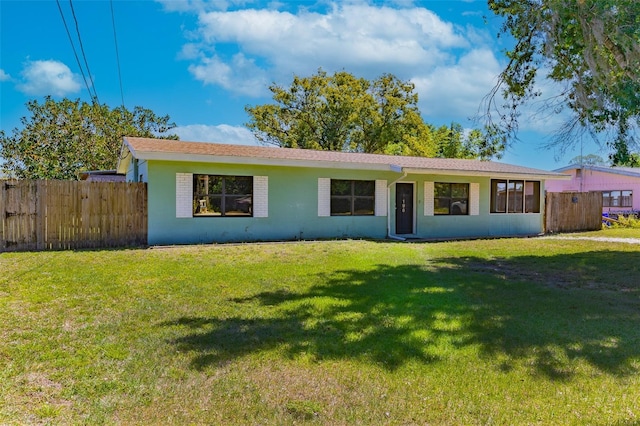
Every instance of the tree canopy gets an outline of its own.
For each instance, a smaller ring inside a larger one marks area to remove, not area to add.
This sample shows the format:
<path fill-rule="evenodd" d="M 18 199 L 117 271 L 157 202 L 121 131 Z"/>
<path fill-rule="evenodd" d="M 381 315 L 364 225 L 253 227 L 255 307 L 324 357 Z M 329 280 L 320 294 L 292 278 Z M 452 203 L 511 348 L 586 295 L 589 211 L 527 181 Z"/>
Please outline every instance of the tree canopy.
<path fill-rule="evenodd" d="M 31 179 L 77 179 L 80 171 L 112 169 L 116 166 L 122 143 L 122 136 L 156 137 L 171 139 L 178 139 L 177 135 L 164 135 L 176 126 L 168 116 L 158 116 L 150 110 L 136 106 L 132 112 L 123 107 L 111 109 L 107 105 L 91 104 L 77 100 L 63 99 L 57 102 L 50 97 L 45 97 L 43 104 L 34 99 L 26 104 L 31 116 L 21 118 L 22 129 L 15 128 L 10 136 L 5 134 L 4 130 L 0 131 L 0 156 L 4 161 L 1 166 L 3 172 L 11 177 Z"/>
<path fill-rule="evenodd" d="M 569 110 L 571 117 L 557 134 L 556 143 L 571 144 L 582 131 L 603 138 L 612 153 L 610 157 L 615 164 L 627 162 L 636 144 L 635 138 L 640 120 L 640 9 L 638 0 L 488 0 L 489 8 L 496 14 L 505 18 L 501 33 L 513 36 L 516 45 L 507 53 L 508 63 L 500 75 L 498 83 L 490 95 L 486 112 L 489 127 L 505 141 L 514 137 L 518 129 L 518 119 L 523 106 L 529 101 L 540 96 L 538 84 L 541 72 L 564 87 L 558 96 L 546 100 L 545 108 L 553 113 Z M 495 99 L 501 93 L 507 102 L 504 106 Z"/>
<path fill-rule="evenodd" d="M 402 81 L 391 74 L 385 74 L 374 80 L 358 78 L 345 71 L 337 72 L 331 75 L 320 69 L 317 73 L 309 77 L 295 76 L 290 87 L 284 87 L 272 84 L 269 88 L 276 103 L 245 107 L 250 119 L 246 125 L 262 143 L 274 145 L 281 147 L 401 155 L 427 156 L 431 157 L 452 155 L 464 158 L 489 158 L 501 155 L 502 147 L 485 138 L 483 132 L 475 131 L 466 136 L 460 125 L 437 128 L 425 123 L 418 108 L 418 96 L 413 83 Z M 455 148 L 446 144 L 457 144 Z"/>
<path fill-rule="evenodd" d="M 585 165 L 600 166 L 607 166 L 606 162 L 601 156 L 594 154 L 589 154 L 587 155 L 581 155 L 577 156 L 570 160 L 569 164 Z"/>

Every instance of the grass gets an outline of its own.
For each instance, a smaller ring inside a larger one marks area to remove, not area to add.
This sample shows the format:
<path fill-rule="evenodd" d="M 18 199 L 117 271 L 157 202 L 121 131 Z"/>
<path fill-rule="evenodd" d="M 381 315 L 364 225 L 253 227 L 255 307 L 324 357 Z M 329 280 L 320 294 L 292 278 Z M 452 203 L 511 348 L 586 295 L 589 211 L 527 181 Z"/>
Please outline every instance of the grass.
<path fill-rule="evenodd" d="M 507 239 L 425 244 L 355 241 L 182 247 L 147 250 L 93 251 L 0 254 L 0 424 L 595 424 L 632 425 L 640 420 L 640 245 L 557 239 Z"/>
<path fill-rule="evenodd" d="M 628 227 L 620 225 L 614 225 L 610 227 L 603 227 L 603 229 L 596 231 L 591 231 L 570 233 L 558 234 L 554 237 L 564 237 L 569 238 L 578 236 L 579 237 L 606 238 L 619 238 L 640 239 L 640 221 L 635 221 L 633 226 Z"/>

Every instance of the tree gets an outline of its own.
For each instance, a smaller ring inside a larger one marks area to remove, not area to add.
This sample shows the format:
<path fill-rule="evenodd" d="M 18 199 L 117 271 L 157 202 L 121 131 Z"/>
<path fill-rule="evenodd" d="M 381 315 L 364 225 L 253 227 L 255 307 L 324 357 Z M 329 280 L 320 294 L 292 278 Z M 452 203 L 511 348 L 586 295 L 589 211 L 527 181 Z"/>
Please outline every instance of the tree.
<path fill-rule="evenodd" d="M 445 156 L 450 155 L 467 158 L 489 158 L 502 152 L 499 147 L 483 137 L 480 144 L 477 131 L 465 142 L 478 145 L 464 154 L 459 149 L 444 149 L 443 144 L 454 143 L 449 130 L 442 134 L 435 132 L 433 127 L 425 123 L 417 106 L 418 96 L 415 92 L 413 83 L 402 81 L 390 74 L 385 74 L 372 81 L 362 78 L 358 78 L 347 72 L 338 72 L 330 76 L 321 69 L 311 77 L 295 76 L 290 87 L 286 88 L 274 84 L 269 87 L 275 103 L 245 108 L 251 119 L 246 125 L 262 143 L 283 147 L 339 151 L 424 156 Z M 462 128 L 458 125 L 457 136 L 462 136 Z"/>
<path fill-rule="evenodd" d="M 47 96 L 42 104 L 33 99 L 26 104 L 31 116 L 21 118 L 23 129 L 14 129 L 11 136 L 6 135 L 4 131 L 0 131 L 0 155 L 4 160 L 2 167 L 3 172 L 11 177 L 31 179 L 78 179 L 79 171 L 106 169 L 112 169 L 116 166 L 122 143 L 122 136 L 155 137 L 171 139 L 179 139 L 176 135 L 163 135 L 176 126 L 169 121 L 169 116 L 158 116 L 150 110 L 137 106 L 132 112 L 123 107 L 111 109 L 106 105 L 93 104 L 65 99 L 57 101 Z"/>
<path fill-rule="evenodd" d="M 432 128 L 436 145 L 436 157 L 445 158 L 479 159 L 486 160 L 490 159 L 494 157 L 501 158 L 504 146 L 499 139 L 492 139 L 477 128 L 466 132 L 459 123 L 453 123 L 449 126 L 442 126 L 438 128 Z"/>
<path fill-rule="evenodd" d="M 570 160 L 569 164 L 583 165 L 604 166 L 606 165 L 606 161 L 601 157 L 595 154 L 589 154 L 585 156 L 581 155 L 577 156 Z"/>
<path fill-rule="evenodd" d="M 321 69 L 311 77 L 295 76 L 290 87 L 286 88 L 273 84 L 269 88 L 276 103 L 245 108 L 251 119 L 247 126 L 261 142 L 282 147 L 355 152 L 430 155 L 434 153 L 434 147 L 429 134 L 429 130 L 420 115 L 417 105 L 418 98 L 412 83 L 403 82 L 388 73 L 373 81 L 358 78 L 347 72 L 338 72 L 330 76 Z"/>
<path fill-rule="evenodd" d="M 636 0 L 488 0 L 489 8 L 496 14 L 505 18 L 500 34 L 509 34 L 515 38 L 515 47 L 507 52 L 508 64 L 500 75 L 498 83 L 488 97 L 486 116 L 489 128 L 504 141 L 515 138 L 518 128 L 518 118 L 523 105 L 540 95 L 536 85 L 540 73 L 546 70 L 548 78 L 565 86 L 557 97 L 547 100 L 545 107 L 553 113 L 566 109 L 570 111 L 571 117 L 556 136 L 556 144 L 571 144 L 579 132 L 587 132 L 593 135 L 606 134 L 607 146 L 614 152 L 610 158 L 615 162 L 627 158 L 625 152 L 636 143 L 635 137 L 640 119 L 640 48 L 640 3 Z M 500 92 L 507 103 L 499 106 L 496 98 Z M 497 111 L 498 119 L 493 119 Z"/>

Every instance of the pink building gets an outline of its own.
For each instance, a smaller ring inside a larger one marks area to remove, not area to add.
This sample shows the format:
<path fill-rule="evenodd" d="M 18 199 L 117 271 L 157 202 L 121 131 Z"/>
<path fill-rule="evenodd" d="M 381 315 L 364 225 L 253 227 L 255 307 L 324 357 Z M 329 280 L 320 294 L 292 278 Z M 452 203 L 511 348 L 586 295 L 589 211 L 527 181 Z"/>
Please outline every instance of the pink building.
<path fill-rule="evenodd" d="M 601 191 L 603 196 L 603 212 L 640 212 L 640 168 L 595 166 L 591 165 L 570 165 L 553 171 L 571 175 L 571 180 L 551 180 L 546 182 L 545 189 L 549 192 L 582 192 Z M 637 196 L 633 197 L 635 192 Z"/>

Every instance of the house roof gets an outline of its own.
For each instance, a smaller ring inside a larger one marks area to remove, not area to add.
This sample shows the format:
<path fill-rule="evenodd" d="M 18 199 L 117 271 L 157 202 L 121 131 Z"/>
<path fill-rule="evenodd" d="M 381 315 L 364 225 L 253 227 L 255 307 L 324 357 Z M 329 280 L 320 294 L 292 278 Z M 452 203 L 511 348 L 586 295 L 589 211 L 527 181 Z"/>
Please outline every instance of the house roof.
<path fill-rule="evenodd" d="M 123 182 L 126 180 L 126 176 L 124 174 L 120 174 L 115 170 L 97 170 L 93 171 L 84 171 L 79 173 L 80 180 L 94 181 L 107 182 Z"/>
<path fill-rule="evenodd" d="M 125 137 L 117 170 L 120 174 L 126 172 L 130 161 L 134 158 L 142 160 L 186 161 L 216 163 L 284 166 L 378 170 L 425 174 L 478 175 L 498 177 L 517 177 L 533 179 L 567 179 L 568 176 L 560 173 L 490 161 L 399 156 L 299 149 L 198 142 L 177 141 L 173 140 L 131 137 Z"/>
<path fill-rule="evenodd" d="M 589 170 L 620 175 L 622 175 L 640 178 L 640 168 L 624 167 L 613 167 L 590 165 L 585 165 L 573 164 L 554 170 L 554 172 L 562 173 L 568 171 L 578 169 Z"/>

